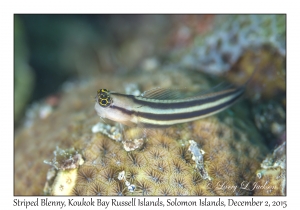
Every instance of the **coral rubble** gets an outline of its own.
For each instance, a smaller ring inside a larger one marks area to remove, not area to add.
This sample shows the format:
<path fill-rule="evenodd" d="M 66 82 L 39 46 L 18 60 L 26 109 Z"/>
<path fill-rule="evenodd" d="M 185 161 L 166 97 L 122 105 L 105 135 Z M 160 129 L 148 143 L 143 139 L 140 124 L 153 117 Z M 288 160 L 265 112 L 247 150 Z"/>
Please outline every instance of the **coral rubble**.
<path fill-rule="evenodd" d="M 147 138 L 140 148 L 127 152 L 122 142 L 111 138 L 107 134 L 103 134 L 94 127 L 100 120 L 93 109 L 92 101 L 79 99 L 89 98 L 89 94 L 99 89 L 99 84 L 113 90 L 121 80 L 125 84 L 132 82 L 127 80 L 141 81 L 138 85 L 144 89 L 149 89 L 146 83 L 148 76 L 138 76 L 126 78 L 115 78 L 116 83 L 107 83 L 108 79 L 104 77 L 89 81 L 90 86 L 79 83 L 70 90 L 63 91 L 59 105 L 47 118 L 36 118 L 31 127 L 23 128 L 17 132 L 15 142 L 15 162 L 16 166 L 15 175 L 15 195 L 33 194 L 38 195 L 43 193 L 48 194 L 89 195 L 248 195 L 252 192 L 228 189 L 224 185 L 240 187 L 242 181 L 247 180 L 253 182 L 260 163 L 267 153 L 267 148 L 262 144 L 262 140 L 251 120 L 241 119 L 237 116 L 232 117 L 228 112 L 222 113 L 222 120 L 215 116 L 189 123 L 160 129 L 152 129 L 147 132 Z M 177 72 L 169 72 L 170 78 L 173 74 L 178 75 L 189 83 L 188 74 Z M 59 183 L 67 183 L 68 177 L 72 180 L 76 179 L 74 186 L 70 184 L 63 187 Z M 43 163 L 43 160 L 51 160 L 52 168 Z M 119 174 L 124 171 L 125 179 L 118 179 Z M 124 132 L 134 132 L 135 128 L 130 128 Z M 57 158 L 53 158 L 52 152 L 56 150 Z M 206 171 L 208 179 L 200 171 Z M 25 192 L 21 186 L 28 186 Z M 165 73 L 156 75 L 163 78 Z M 58 147 L 72 149 L 54 149 Z M 110 125 L 109 132 L 114 125 Z M 206 154 L 200 153 L 202 149 Z M 80 161 L 81 156 L 84 162 Z"/>
<path fill-rule="evenodd" d="M 253 187 L 254 191 L 254 195 L 268 195 L 272 196 L 277 195 L 286 195 L 286 143 L 284 142 L 274 150 L 273 154 L 268 156 L 261 164 L 261 169 L 258 170 L 256 179 L 255 184 Z"/>
<path fill-rule="evenodd" d="M 171 195 L 285 195 L 285 135 L 285 30 L 284 26 L 285 16 L 226 16 L 226 24 L 216 17 L 208 17 L 207 24 L 214 20 L 221 26 L 210 31 L 209 38 L 200 39 L 180 25 L 178 37 L 184 47 L 177 53 L 170 53 L 168 62 L 155 56 L 142 61 L 140 71 L 122 73 L 110 72 L 105 68 L 98 77 L 89 77 L 76 81 L 66 82 L 62 87 L 58 102 L 53 106 L 45 106 L 45 100 L 38 102 L 28 111 L 29 115 L 24 126 L 15 130 L 15 195 Z M 207 78 L 201 71 L 216 75 L 228 72 L 228 80 L 237 85 L 243 85 L 251 76 L 257 63 L 258 70 L 248 85 L 257 94 L 247 103 L 239 102 L 231 108 L 216 115 L 196 121 L 164 128 L 121 127 L 106 119 L 100 119 L 94 109 L 94 95 L 99 88 L 105 88 L 118 92 L 137 95 L 154 87 L 168 88 L 174 86 L 187 92 L 198 92 L 209 90 L 213 85 L 209 82 L 213 77 Z M 143 46 L 144 41 L 124 45 L 119 55 L 128 54 L 128 66 L 134 68 L 143 56 L 136 54 L 136 46 Z M 275 145 L 281 144 L 270 156 L 269 151 Z M 142 138 L 136 138 L 138 132 L 145 134 Z M 270 101 L 278 94 L 279 98 L 274 99 L 274 107 Z M 263 139 L 271 131 L 268 140 Z M 268 189 L 257 187 L 268 185 Z M 194 38 L 195 46 L 190 44 Z M 191 49 L 184 49 L 189 44 Z M 266 30 L 256 30 L 262 27 Z"/>

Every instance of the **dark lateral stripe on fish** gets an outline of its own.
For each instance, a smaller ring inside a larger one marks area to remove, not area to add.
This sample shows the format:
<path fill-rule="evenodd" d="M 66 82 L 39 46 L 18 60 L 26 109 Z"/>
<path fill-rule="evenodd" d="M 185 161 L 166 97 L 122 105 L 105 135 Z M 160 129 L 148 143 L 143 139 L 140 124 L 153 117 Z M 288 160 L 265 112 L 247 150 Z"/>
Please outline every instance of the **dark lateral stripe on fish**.
<path fill-rule="evenodd" d="M 132 95 L 127 95 L 116 93 L 112 93 L 112 95 L 114 94 L 120 96 L 126 97 L 131 99 L 136 104 L 151 107 L 149 108 L 160 109 L 182 109 L 200 105 L 216 101 L 223 98 L 236 93 L 240 91 L 243 92 L 243 91 L 242 87 L 241 89 L 237 89 L 230 91 L 226 92 L 205 97 L 196 99 L 191 99 L 187 101 L 183 101 L 186 99 L 176 100 L 160 100 L 146 99 L 144 100 Z"/>
<path fill-rule="evenodd" d="M 138 116 L 149 119 L 159 121 L 168 121 L 186 119 L 193 118 L 198 116 L 200 117 L 204 115 L 208 115 L 209 114 L 217 111 L 229 106 L 235 102 L 239 97 L 241 95 L 237 95 L 237 96 L 226 102 L 206 109 L 190 112 L 183 113 L 177 114 L 176 113 L 172 114 L 160 114 L 142 113 L 138 113 Z"/>
<path fill-rule="evenodd" d="M 239 91 L 231 92 L 229 95 L 238 93 L 236 96 L 220 104 L 204 109 L 196 110 L 198 111 L 180 113 L 164 114 L 145 113 L 128 110 L 124 108 L 116 106 L 111 106 L 111 108 L 116 109 L 126 114 L 131 115 L 135 115 L 142 118 L 148 119 L 155 122 L 156 121 L 166 121 L 187 120 L 191 118 L 199 117 L 203 116 L 208 115 L 211 113 L 213 113 L 223 109 L 231 105 L 241 96 L 243 92 L 242 90 L 237 90 Z M 227 96 L 228 96 L 228 94 L 224 95 L 220 95 L 223 97 L 218 97 L 219 100 Z M 172 122 L 167 122 L 163 124 L 172 124 Z M 190 101 L 190 103 L 195 101 L 193 101 Z M 188 109 L 191 105 L 187 107 Z"/>
<path fill-rule="evenodd" d="M 124 108 L 113 105 L 111 106 L 110 107 L 110 108 L 118 110 L 128 115 L 131 115 L 137 112 L 134 111 L 131 111 Z"/>

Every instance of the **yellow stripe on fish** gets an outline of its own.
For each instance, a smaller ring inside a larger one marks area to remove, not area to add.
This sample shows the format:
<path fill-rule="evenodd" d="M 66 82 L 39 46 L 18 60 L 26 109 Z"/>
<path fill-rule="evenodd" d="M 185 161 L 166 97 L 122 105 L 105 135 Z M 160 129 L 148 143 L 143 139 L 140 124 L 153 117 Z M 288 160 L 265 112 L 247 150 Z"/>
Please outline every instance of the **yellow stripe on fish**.
<path fill-rule="evenodd" d="M 192 97 L 180 98 L 180 91 L 161 88 L 156 88 L 146 92 L 139 96 L 129 95 L 111 92 L 106 89 L 99 89 L 97 92 L 95 107 L 96 112 L 101 118 L 105 118 L 127 125 L 131 125 L 135 124 L 147 126 L 167 126 L 192 121 L 215 114 L 227 108 L 233 104 L 244 94 L 245 86 L 237 88 L 233 88 L 209 94 L 199 95 Z"/>

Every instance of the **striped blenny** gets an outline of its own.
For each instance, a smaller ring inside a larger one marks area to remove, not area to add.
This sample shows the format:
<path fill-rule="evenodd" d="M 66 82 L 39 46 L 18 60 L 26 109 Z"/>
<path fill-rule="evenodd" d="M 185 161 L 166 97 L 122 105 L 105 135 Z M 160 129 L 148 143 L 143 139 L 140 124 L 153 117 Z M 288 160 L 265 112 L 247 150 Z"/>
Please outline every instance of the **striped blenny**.
<path fill-rule="evenodd" d="M 230 88 L 217 92 L 202 95 L 198 95 L 191 97 L 181 98 L 179 91 L 162 88 L 156 88 L 145 92 L 139 96 L 129 95 L 109 91 L 106 89 L 99 89 L 95 98 L 95 110 L 100 117 L 108 119 L 127 125 L 135 125 L 133 124 L 148 126 L 167 126 L 192 121 L 215 114 L 227 108 L 233 104 L 243 95 L 246 84 L 238 88 Z"/>

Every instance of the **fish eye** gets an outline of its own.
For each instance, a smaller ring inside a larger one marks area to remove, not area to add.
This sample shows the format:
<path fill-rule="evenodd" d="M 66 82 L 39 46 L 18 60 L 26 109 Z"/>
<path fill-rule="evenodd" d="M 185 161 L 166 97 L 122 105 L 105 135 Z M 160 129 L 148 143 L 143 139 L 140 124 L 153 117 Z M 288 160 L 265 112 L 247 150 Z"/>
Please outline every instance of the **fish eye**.
<path fill-rule="evenodd" d="M 108 107 L 111 103 L 112 101 L 110 97 L 108 95 L 108 97 L 104 99 L 100 99 L 99 101 L 99 105 L 103 107 Z"/>
<path fill-rule="evenodd" d="M 109 91 L 106 89 L 99 89 L 97 92 L 98 98 L 98 102 L 100 106 L 104 107 L 108 107 L 112 102 L 112 100 L 110 96 L 109 95 Z"/>

